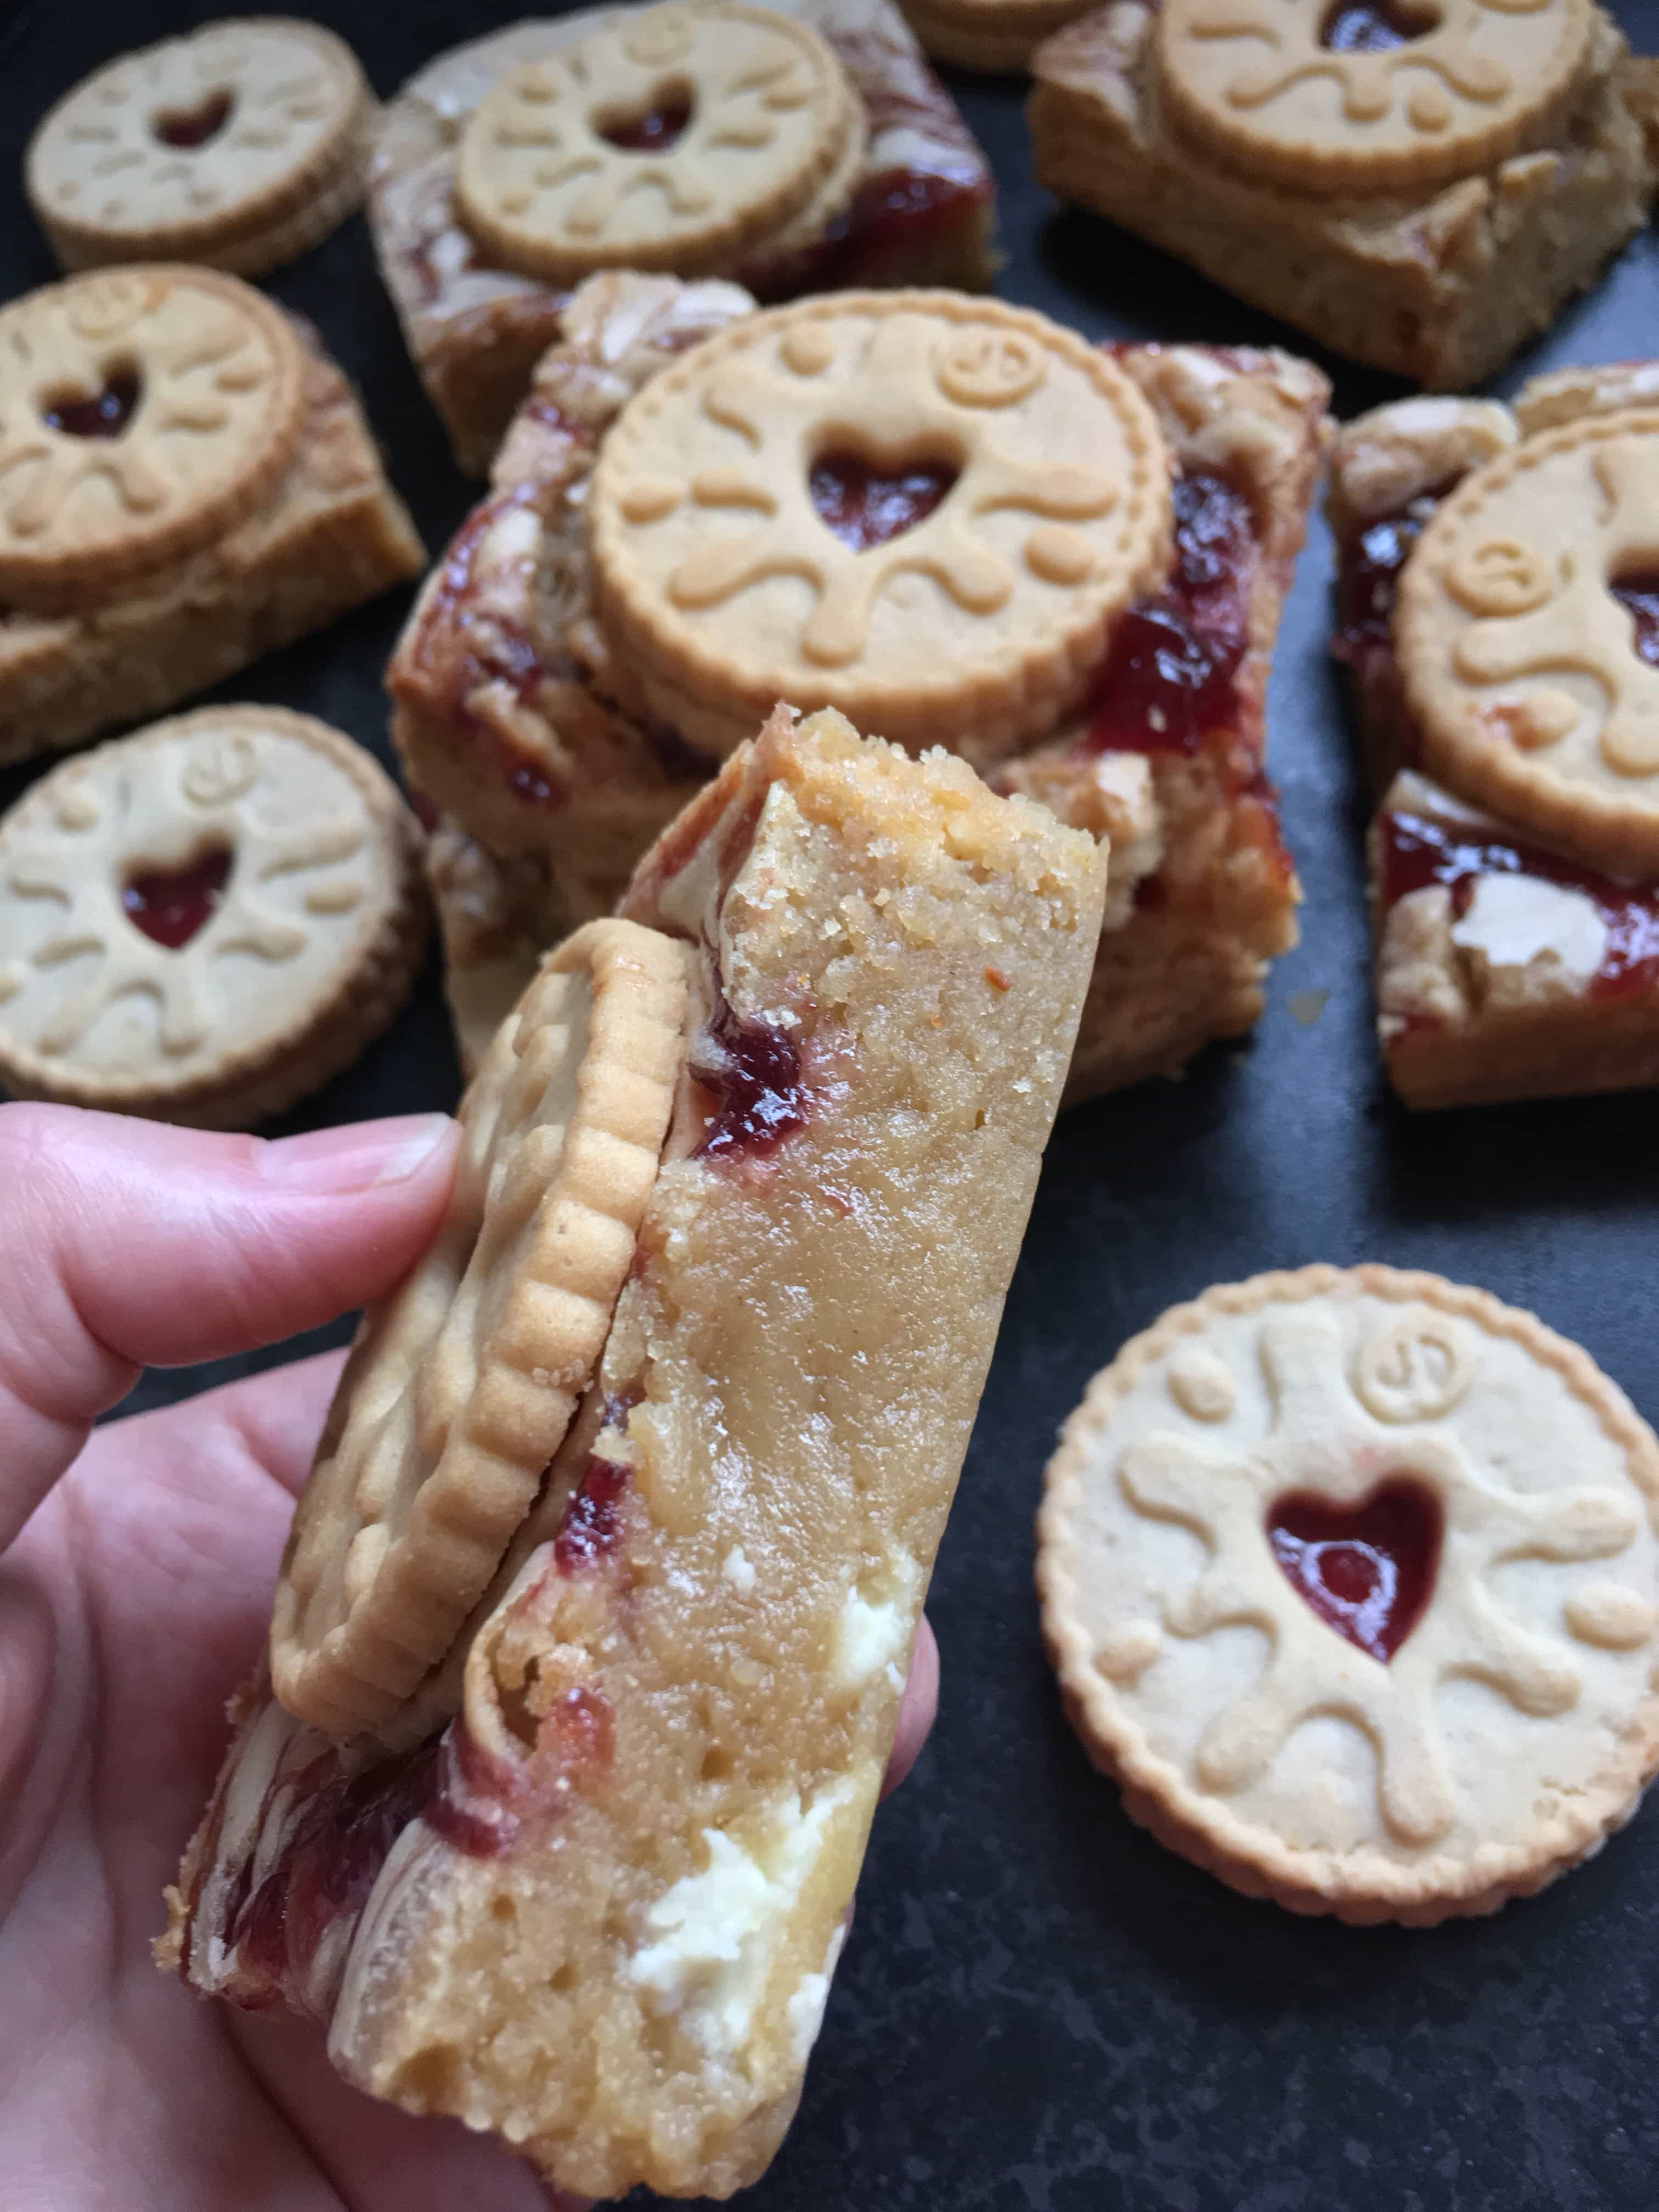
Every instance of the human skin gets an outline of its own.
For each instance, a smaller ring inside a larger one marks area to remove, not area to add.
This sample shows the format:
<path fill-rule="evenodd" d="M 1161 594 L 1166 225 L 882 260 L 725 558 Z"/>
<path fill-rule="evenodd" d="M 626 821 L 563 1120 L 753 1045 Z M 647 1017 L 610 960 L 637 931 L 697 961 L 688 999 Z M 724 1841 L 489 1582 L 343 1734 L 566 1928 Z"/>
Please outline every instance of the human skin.
<path fill-rule="evenodd" d="M 407 1117 L 265 1143 L 45 1106 L 0 1106 L 0 2161 L 6 2212 L 539 2212 L 569 2207 L 499 2144 L 447 2121 L 417 2120 L 362 2096 L 331 2072 L 316 2024 L 249 2015 L 199 2000 L 155 1968 L 149 1947 L 162 1920 L 161 1896 L 210 1788 L 226 1744 L 225 1702 L 258 1654 L 286 1528 L 340 1367 L 339 1353 L 295 1363 L 155 1413 L 91 1429 L 149 1364 L 179 1364 L 245 1351 L 320 1324 L 386 1291 L 409 1267 L 438 1224 L 453 1172 L 455 1125 L 443 1115 Z M 921 1748 L 937 1701 L 938 1653 L 922 1623 L 886 1786 L 896 1786 Z"/>

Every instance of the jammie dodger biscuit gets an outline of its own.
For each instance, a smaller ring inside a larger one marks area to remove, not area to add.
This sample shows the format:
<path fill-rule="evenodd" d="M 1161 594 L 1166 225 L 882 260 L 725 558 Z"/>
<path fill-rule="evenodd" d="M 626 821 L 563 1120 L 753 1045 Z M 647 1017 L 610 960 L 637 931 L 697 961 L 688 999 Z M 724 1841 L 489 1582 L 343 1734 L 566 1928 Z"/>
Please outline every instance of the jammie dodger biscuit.
<path fill-rule="evenodd" d="M 287 17 L 224 20 L 112 61 L 83 81 L 53 107 L 31 140 L 25 170 L 29 199 L 63 266 L 73 270 L 117 262 L 179 258 L 253 276 L 295 258 L 335 229 L 362 197 L 375 104 L 354 54 L 323 26 Z"/>
<path fill-rule="evenodd" d="M 322 723 L 277 707 L 204 708 L 108 744 L 52 771 L 0 821 L 0 1084 L 13 1093 L 212 1127 L 242 1127 L 315 1091 L 351 1061 L 390 1022 L 408 994 L 425 946 L 426 910 L 416 822 L 369 754 Z"/>
<path fill-rule="evenodd" d="M 1532 1893 L 1595 1850 L 1629 1816 L 1659 1759 L 1659 1440 L 1583 1351 L 1484 1291 L 1382 1267 L 1315 1267 L 1210 1290 L 1132 1340 L 1091 1386 L 1049 1466 L 1039 1528 L 1038 1580 L 1047 1638 L 1069 1712 L 1091 1758 L 1121 1783 L 1127 1810 L 1167 1844 L 1249 1894 L 1350 1921 L 1428 1924 Z"/>

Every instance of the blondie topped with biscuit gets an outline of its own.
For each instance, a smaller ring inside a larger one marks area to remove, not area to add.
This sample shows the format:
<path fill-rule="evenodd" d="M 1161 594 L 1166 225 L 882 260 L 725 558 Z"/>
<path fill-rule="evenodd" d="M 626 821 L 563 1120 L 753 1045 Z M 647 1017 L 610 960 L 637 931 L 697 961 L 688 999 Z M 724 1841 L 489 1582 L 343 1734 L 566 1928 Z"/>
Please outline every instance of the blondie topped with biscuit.
<path fill-rule="evenodd" d="M 271 1631 L 276 1697 L 255 1685 L 213 1802 L 185 1863 L 164 1954 L 201 1991 L 321 2014 L 340 2070 L 381 2097 L 499 2130 L 558 2185 L 587 2194 L 726 2195 L 759 2175 L 789 2124 L 820 2022 L 897 1716 L 913 1638 L 1066 1069 L 1099 925 L 1104 867 L 1094 842 L 1026 801 L 997 799 L 963 763 L 864 742 L 834 713 L 797 725 L 781 709 L 644 857 L 617 920 L 586 927 L 553 957 L 497 1036 L 462 1114 L 470 1148 L 448 1225 L 408 1286 L 367 1322 L 298 1517 Z M 655 1027 L 601 1047 L 567 986 L 592 968 L 596 934 L 650 993 Z M 559 1208 L 579 1194 L 596 1221 L 629 1231 L 587 1249 L 559 1229 Z M 579 1148 L 572 1114 L 605 1106 L 616 1142 Z M 628 1188 L 605 1195 L 612 1155 Z"/>
<path fill-rule="evenodd" d="M 1462 0 L 1425 12 L 1378 0 L 1114 0 L 1053 36 L 1037 52 L 1030 115 L 1038 177 L 1054 192 L 1176 254 L 1221 285 L 1298 327 L 1333 350 L 1437 391 L 1467 389 L 1483 380 L 1553 318 L 1647 220 L 1659 179 L 1659 61 L 1632 56 L 1614 23 L 1589 0 Z"/>
<path fill-rule="evenodd" d="M 770 299 L 842 285 L 988 284 L 993 273 L 994 191 L 989 167 L 891 0 L 782 0 L 768 8 L 738 0 L 675 0 L 669 6 L 607 8 L 521 23 L 441 55 L 416 75 L 388 108 L 371 173 L 370 214 L 380 263 L 416 364 L 465 468 L 483 474 L 579 281 L 607 267 L 730 277 Z"/>
<path fill-rule="evenodd" d="M 1559 372 L 1528 384 L 1514 404 L 1431 398 L 1385 406 L 1346 427 L 1337 442 L 1329 501 L 1340 560 L 1336 654 L 1346 663 L 1380 806 L 1370 842 L 1381 1037 L 1390 1079 L 1410 1104 L 1430 1106 L 1631 1087 L 1659 1079 L 1659 749 L 1652 734 L 1659 680 L 1659 368 L 1632 362 Z"/>
<path fill-rule="evenodd" d="M 390 487 L 354 394 L 313 332 L 234 276 L 180 264 L 143 264 L 81 275 L 0 309 L 0 762 L 69 746 L 112 726 L 161 710 L 416 574 L 424 556 L 407 514 Z"/>
<path fill-rule="evenodd" d="M 839 295 L 761 314 L 732 286 L 618 275 L 582 287 L 496 464 L 493 489 L 428 584 L 389 670 L 396 738 L 412 781 L 445 816 L 451 997 L 465 1001 L 469 964 L 497 980 L 506 946 L 527 963 L 556 919 L 606 911 L 644 842 L 772 699 L 835 706 L 919 750 L 937 744 L 1113 846 L 1107 928 L 1073 1075 L 1073 1096 L 1177 1068 L 1206 1038 L 1247 1030 L 1259 1011 L 1266 962 L 1293 941 L 1294 880 L 1263 773 L 1263 699 L 1272 645 L 1323 441 L 1323 380 L 1286 356 L 1197 347 L 1093 348 L 1038 315 L 951 294 Z"/>

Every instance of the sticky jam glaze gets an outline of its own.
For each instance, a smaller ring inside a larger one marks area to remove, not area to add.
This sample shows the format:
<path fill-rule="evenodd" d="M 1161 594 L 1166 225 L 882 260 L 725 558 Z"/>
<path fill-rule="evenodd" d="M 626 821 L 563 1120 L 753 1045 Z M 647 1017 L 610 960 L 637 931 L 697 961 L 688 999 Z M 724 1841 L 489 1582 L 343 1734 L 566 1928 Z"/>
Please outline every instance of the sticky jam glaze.
<path fill-rule="evenodd" d="M 1249 600 L 1260 551 L 1252 506 L 1244 493 L 1218 473 L 1196 471 L 1178 475 L 1173 485 L 1174 562 L 1169 580 L 1158 592 L 1139 601 L 1119 618 L 1095 685 L 1096 706 L 1085 741 L 1088 750 L 1194 754 L 1209 737 L 1233 734 L 1240 719 L 1236 678 L 1249 642 Z"/>
<path fill-rule="evenodd" d="M 149 938 L 169 950 L 182 950 L 211 919 L 220 902 L 234 861 L 232 850 L 222 849 L 207 854 L 186 868 L 173 871 L 139 871 L 128 877 L 121 890 L 122 909 L 130 922 Z"/>
<path fill-rule="evenodd" d="M 1453 477 L 1423 491 L 1399 508 L 1375 517 L 1339 544 L 1335 626 L 1329 642 L 1333 657 L 1347 667 L 1362 696 L 1368 723 L 1384 737 L 1389 773 L 1396 766 L 1416 766 L 1421 760 L 1421 737 L 1405 699 L 1393 642 L 1392 622 L 1399 578 L 1425 526 L 1459 479 Z"/>
<path fill-rule="evenodd" d="M 1320 1620 L 1381 1663 L 1389 1662 L 1420 1620 L 1433 1594 L 1442 1546 L 1443 1518 L 1438 1499 L 1419 1481 L 1396 1477 L 1382 1483 L 1358 1504 L 1339 1505 L 1313 1493 L 1294 1493 L 1277 1500 L 1267 1516 L 1267 1535 L 1275 1559 L 1293 1589 Z"/>
<path fill-rule="evenodd" d="M 921 253 L 932 243 L 988 206 L 992 194 L 988 179 L 970 179 L 896 167 L 866 180 L 817 244 L 775 269 L 744 272 L 744 279 L 764 306 L 809 292 L 844 289 L 871 280 L 884 266 Z"/>
<path fill-rule="evenodd" d="M 1386 910 L 1410 893 L 1438 884 L 1449 889 L 1455 915 L 1466 914 L 1481 877 L 1508 874 L 1534 878 L 1582 894 L 1594 903 L 1607 929 L 1607 949 L 1600 968 L 1587 987 L 1590 997 L 1613 1001 L 1643 996 L 1659 988 L 1659 890 L 1626 888 L 1565 859 L 1507 834 L 1500 838 L 1423 816 L 1384 811 L 1377 819 L 1380 856 L 1379 897 Z"/>

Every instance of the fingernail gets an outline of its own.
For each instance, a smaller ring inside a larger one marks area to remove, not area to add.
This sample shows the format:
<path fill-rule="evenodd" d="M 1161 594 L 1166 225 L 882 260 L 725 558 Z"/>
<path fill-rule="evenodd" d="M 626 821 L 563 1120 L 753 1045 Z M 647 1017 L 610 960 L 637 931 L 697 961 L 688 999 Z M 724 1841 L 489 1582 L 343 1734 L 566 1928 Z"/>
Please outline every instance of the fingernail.
<path fill-rule="evenodd" d="M 257 1169 L 265 1182 L 289 1193 L 310 1195 L 345 1194 L 401 1182 L 415 1175 L 439 1148 L 452 1141 L 457 1126 L 448 1115 L 433 1114 L 393 1117 L 376 1121 L 331 1127 L 264 1144 L 256 1154 Z"/>

